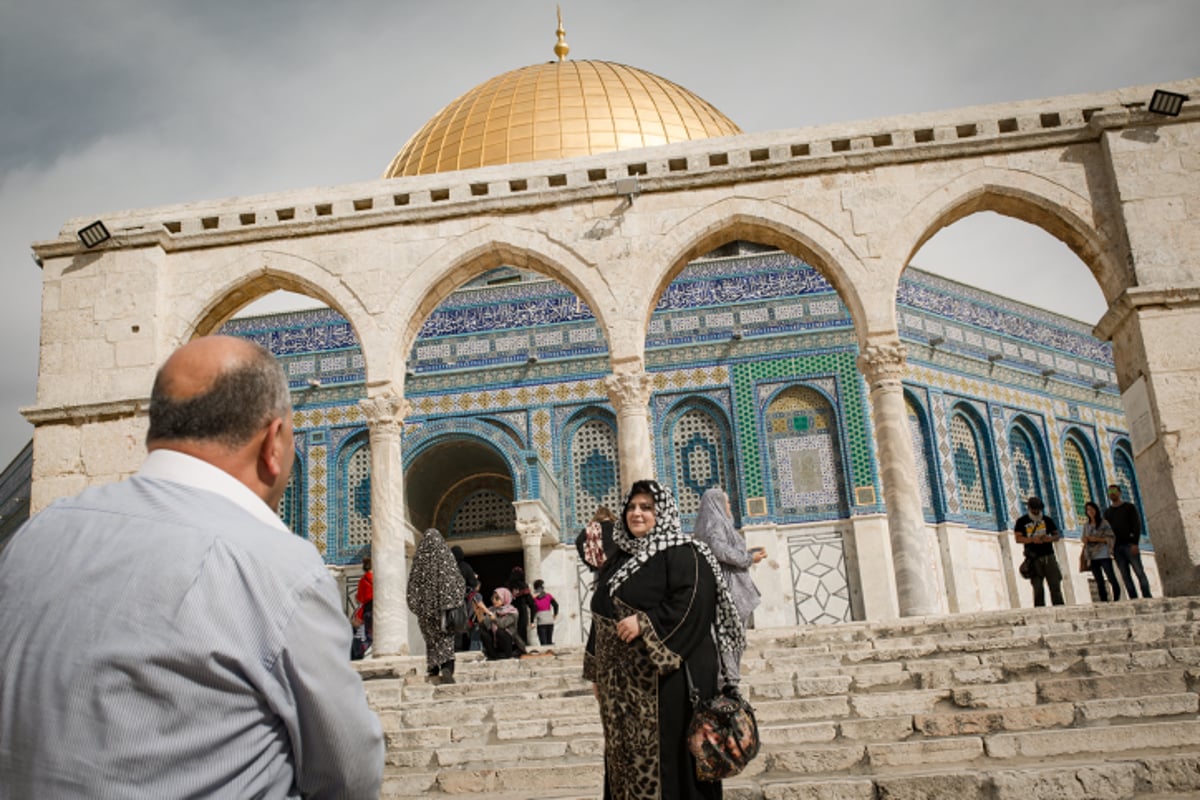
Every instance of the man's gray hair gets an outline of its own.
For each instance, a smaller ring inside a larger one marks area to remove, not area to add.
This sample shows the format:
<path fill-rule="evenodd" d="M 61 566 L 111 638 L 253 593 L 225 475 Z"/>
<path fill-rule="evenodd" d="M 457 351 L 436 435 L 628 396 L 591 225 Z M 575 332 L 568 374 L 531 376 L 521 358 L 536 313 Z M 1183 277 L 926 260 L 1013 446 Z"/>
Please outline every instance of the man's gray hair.
<path fill-rule="evenodd" d="M 248 342 L 254 349 L 250 356 L 216 376 L 208 391 L 188 398 L 176 399 L 167 393 L 161 368 L 156 378 L 151 396 L 147 442 L 177 440 L 216 441 L 235 448 L 245 443 L 274 418 L 285 417 L 291 408 L 291 399 L 287 380 L 281 365 L 269 351 L 254 343 Z"/>

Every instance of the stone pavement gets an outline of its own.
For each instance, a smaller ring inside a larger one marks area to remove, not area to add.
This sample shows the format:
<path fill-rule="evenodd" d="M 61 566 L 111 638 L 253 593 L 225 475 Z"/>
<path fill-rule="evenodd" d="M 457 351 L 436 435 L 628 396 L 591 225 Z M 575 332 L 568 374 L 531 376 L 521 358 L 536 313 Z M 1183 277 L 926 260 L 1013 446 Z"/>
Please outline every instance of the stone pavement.
<path fill-rule="evenodd" d="M 725 796 L 734 800 L 1039 800 L 1046 797 L 1067 800 L 1176 800 L 1200 795 L 1200 597 L 904 619 L 892 622 L 751 631 L 742 674 L 760 723 L 763 749 L 746 773 L 725 783 Z M 383 797 L 596 798 L 601 794 L 603 737 L 590 685 L 580 679 L 582 650 L 574 648 L 520 661 L 485 662 L 476 653 L 460 655 L 456 686 L 426 684 L 422 657 L 375 659 L 359 663 L 372 706 L 380 713 L 388 743 Z"/>

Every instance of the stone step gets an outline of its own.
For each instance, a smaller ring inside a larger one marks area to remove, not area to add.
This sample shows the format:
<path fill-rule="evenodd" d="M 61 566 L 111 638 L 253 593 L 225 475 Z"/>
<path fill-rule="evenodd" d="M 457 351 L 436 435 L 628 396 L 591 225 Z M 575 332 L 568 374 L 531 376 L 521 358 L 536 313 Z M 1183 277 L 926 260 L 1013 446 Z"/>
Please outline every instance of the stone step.
<path fill-rule="evenodd" d="M 743 775 L 725 784 L 726 798 L 818 798 L 1032 800 L 1042 797 L 1171 800 L 1200 792 L 1200 598 L 1185 598 L 854 624 L 825 629 L 749 632 L 750 648 L 743 660 L 744 689 L 756 708 L 763 740 L 763 752 Z M 421 657 L 374 659 L 356 664 L 384 724 L 389 748 L 383 797 L 453 796 L 595 798 L 601 788 L 603 735 L 589 684 L 581 679 L 583 652 L 578 646 L 533 659 L 487 662 L 477 653 L 459 654 L 455 685 L 427 683 Z"/>
<path fill-rule="evenodd" d="M 1176 800 L 1200 797 L 1200 756 L 1145 756 L 1096 764 L 1068 762 L 1027 766 L 1017 769 L 937 768 L 824 778 L 796 776 L 763 777 L 750 781 L 736 778 L 726 783 L 724 793 L 727 800 L 943 800 L 1119 800 Z"/>

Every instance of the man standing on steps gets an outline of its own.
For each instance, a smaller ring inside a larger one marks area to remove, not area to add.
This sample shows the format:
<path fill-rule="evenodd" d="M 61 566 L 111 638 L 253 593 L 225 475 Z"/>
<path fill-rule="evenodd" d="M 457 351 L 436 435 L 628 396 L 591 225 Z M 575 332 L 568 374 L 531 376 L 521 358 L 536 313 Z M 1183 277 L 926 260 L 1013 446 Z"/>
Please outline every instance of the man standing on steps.
<path fill-rule="evenodd" d="M 270 353 L 247 340 L 205 336 L 178 349 L 156 375 L 149 406 L 148 456 L 134 477 L 54 502 L 16 533 L 0 557 L 0 792 L 6 799 L 118 797 L 378 798 L 385 755 L 380 722 L 367 705 L 361 680 L 349 665 L 350 627 L 342 611 L 336 585 L 312 544 L 290 533 L 274 512 L 286 487 L 294 457 L 291 403 L 286 376 Z M 46 580 L 46 564 L 53 564 L 53 580 Z"/>
<path fill-rule="evenodd" d="M 1016 543 L 1024 545 L 1024 555 L 1031 563 L 1031 572 L 1029 576 L 1032 586 L 1035 607 L 1045 606 L 1045 585 L 1048 584 L 1053 605 L 1065 605 L 1061 589 L 1062 574 L 1054 552 L 1054 543 L 1061 538 L 1061 533 L 1054 519 L 1043 513 L 1044 505 L 1040 498 L 1031 495 L 1026 503 L 1028 513 L 1019 517 L 1014 526 Z"/>
<path fill-rule="evenodd" d="M 1108 488 L 1109 506 L 1103 513 L 1115 535 L 1115 544 L 1113 556 L 1131 600 L 1139 597 L 1131 572 L 1135 573 L 1144 598 L 1151 598 L 1150 585 L 1141 560 L 1139 545 L 1141 534 L 1141 521 L 1137 506 L 1122 499 L 1122 490 L 1117 484 L 1111 484 Z"/>

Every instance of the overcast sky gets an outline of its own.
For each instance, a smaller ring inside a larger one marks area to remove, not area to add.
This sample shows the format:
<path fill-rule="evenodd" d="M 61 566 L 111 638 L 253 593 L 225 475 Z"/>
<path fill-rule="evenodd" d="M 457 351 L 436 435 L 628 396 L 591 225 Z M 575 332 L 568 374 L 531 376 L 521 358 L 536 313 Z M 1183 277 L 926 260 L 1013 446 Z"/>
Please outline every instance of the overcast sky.
<path fill-rule="evenodd" d="M 246 0 L 0 0 L 0 260 L 6 273 L 0 312 L 5 359 L 0 394 L 0 468 L 26 443 L 33 430 L 16 412 L 35 401 L 41 274 L 30 258 L 30 242 L 55 237 L 66 218 L 108 211 L 375 179 L 411 134 L 447 102 L 494 75 L 553 57 L 555 3 L 529 0 L 384 1 Z M 748 133 L 1141 85 L 1200 75 L 1200 1 L 1033 0 L 1017 2 L 957 0 L 671 2 L 562 0 L 571 57 L 628 63 L 671 79 L 711 102 Z M 990 215 L 960 223 L 935 237 L 913 260 L 922 267 L 1095 323 L 1104 309 L 1098 289 L 1081 263 L 1065 247 L 1036 229 Z"/>

